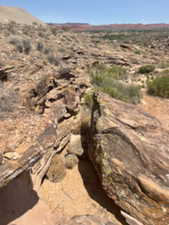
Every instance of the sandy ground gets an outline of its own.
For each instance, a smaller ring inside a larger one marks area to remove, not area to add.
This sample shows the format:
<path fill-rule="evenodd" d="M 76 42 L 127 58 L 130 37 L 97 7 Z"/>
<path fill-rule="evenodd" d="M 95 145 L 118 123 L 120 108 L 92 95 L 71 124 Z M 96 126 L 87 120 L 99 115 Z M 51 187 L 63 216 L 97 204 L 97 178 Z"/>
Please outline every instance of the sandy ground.
<path fill-rule="evenodd" d="M 142 100 L 142 103 L 138 106 L 140 107 L 145 111 L 149 113 L 153 116 L 157 118 L 166 129 L 169 129 L 169 100 L 157 97 L 149 96 L 145 94 Z"/>
<path fill-rule="evenodd" d="M 68 170 L 66 176 L 62 182 L 58 183 L 52 183 L 46 179 L 43 184 L 40 191 L 39 195 L 49 206 L 52 211 L 58 215 L 64 215 L 65 218 L 70 218 L 76 215 L 84 215 L 88 214 L 93 215 L 106 217 L 108 219 L 118 225 L 121 225 L 116 219 L 117 217 L 119 221 L 123 221 L 120 215 L 120 209 L 112 203 L 114 202 L 108 198 L 103 191 L 99 183 L 98 179 L 94 170 L 90 163 L 86 160 L 80 160 L 79 165 L 72 170 Z"/>
<path fill-rule="evenodd" d="M 4 188 L 0 190 L 0 225 L 57 225 L 64 224 L 65 221 L 76 215 L 93 215 L 105 217 L 117 225 L 121 225 L 116 218 L 123 222 L 123 218 L 121 218 L 119 208 L 113 204 L 112 200 L 107 197 L 100 186 L 96 175 L 90 163 L 86 160 L 81 160 L 78 166 L 72 170 L 68 170 L 67 175 L 61 183 L 53 183 L 45 179 L 38 194 L 33 190 L 33 186 L 28 171 L 19 176 Z"/>

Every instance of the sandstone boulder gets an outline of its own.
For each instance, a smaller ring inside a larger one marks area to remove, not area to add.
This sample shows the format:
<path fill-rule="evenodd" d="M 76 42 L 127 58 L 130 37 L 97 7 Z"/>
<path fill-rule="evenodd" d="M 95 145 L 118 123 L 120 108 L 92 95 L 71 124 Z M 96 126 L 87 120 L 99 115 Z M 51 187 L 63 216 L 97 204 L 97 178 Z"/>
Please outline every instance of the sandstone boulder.
<path fill-rule="evenodd" d="M 66 175 L 66 171 L 63 158 L 59 155 L 57 155 L 53 157 L 51 161 L 51 164 L 48 170 L 46 175 L 47 177 L 50 181 L 55 183 L 61 181 Z"/>
<path fill-rule="evenodd" d="M 91 121 L 87 124 L 83 124 L 83 133 L 85 136 L 85 144 L 87 151 L 87 153 L 97 172 L 103 187 L 109 197 L 124 210 L 123 215 L 130 224 L 159 225 L 167 225 L 169 220 L 169 166 L 168 162 L 169 158 L 169 133 L 160 123 L 157 119 L 144 112 L 138 107 L 113 99 L 104 94 L 101 93 L 95 96 L 94 94 Z M 88 109 L 84 113 L 90 113 Z"/>
<path fill-rule="evenodd" d="M 77 165 L 79 160 L 78 159 L 76 155 L 72 154 L 69 154 L 65 156 L 65 164 L 66 168 L 71 169 L 72 169 Z"/>
<path fill-rule="evenodd" d="M 81 136 L 79 135 L 73 135 L 72 133 L 70 140 L 70 142 L 68 152 L 76 155 L 79 156 L 83 155 L 83 149 L 81 141 Z"/>

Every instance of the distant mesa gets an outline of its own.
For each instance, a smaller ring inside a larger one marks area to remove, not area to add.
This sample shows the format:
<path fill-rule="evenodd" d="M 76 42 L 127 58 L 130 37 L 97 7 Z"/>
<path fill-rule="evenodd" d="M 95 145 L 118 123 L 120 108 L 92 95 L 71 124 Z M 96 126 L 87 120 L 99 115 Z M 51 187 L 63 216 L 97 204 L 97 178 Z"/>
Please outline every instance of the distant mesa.
<path fill-rule="evenodd" d="M 35 23 L 45 25 L 44 23 L 37 18 L 33 16 L 25 10 L 20 8 L 4 6 L 0 6 L 0 22 L 3 23 L 7 23 L 11 21 L 13 21 L 17 23 L 31 25 L 33 23 Z"/>
<path fill-rule="evenodd" d="M 110 30 L 115 31 L 140 30 L 148 30 L 165 29 L 163 28 L 169 29 L 169 24 L 162 23 L 156 24 L 117 24 L 99 25 L 91 25 L 87 23 L 64 23 L 60 24 L 54 23 L 53 24 L 49 24 L 54 26 L 58 29 L 63 28 L 71 29 L 69 30 L 76 31 L 93 31 Z"/>

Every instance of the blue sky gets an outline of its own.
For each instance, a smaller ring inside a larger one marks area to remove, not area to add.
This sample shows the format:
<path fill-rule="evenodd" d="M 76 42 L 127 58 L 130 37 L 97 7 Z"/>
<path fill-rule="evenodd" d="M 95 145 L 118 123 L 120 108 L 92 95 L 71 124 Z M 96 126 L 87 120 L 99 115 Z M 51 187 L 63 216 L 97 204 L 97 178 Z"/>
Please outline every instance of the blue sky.
<path fill-rule="evenodd" d="M 46 22 L 55 22 L 59 23 L 66 22 L 85 22 L 93 24 L 99 24 L 122 23 L 163 23 L 161 22 L 169 23 L 169 0 L 82 0 L 33 0 L 0 0 L 0 5 L 14 6 L 24 8 L 35 16 Z"/>

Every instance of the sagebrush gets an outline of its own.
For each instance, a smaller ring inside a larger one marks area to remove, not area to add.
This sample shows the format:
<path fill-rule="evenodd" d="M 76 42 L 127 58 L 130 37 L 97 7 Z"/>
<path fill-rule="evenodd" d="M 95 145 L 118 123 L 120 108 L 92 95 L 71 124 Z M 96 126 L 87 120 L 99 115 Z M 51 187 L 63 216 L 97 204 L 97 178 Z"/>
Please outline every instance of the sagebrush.
<path fill-rule="evenodd" d="M 99 65 L 91 71 L 90 76 L 91 74 L 91 81 L 94 86 L 104 92 L 108 94 L 112 97 L 126 102 L 133 103 L 135 104 L 140 102 L 141 95 L 140 92 L 140 87 L 136 85 L 132 85 L 132 84 L 129 85 L 123 82 L 127 78 L 127 73 L 125 69 L 119 66 L 106 67 L 102 65 Z"/>
<path fill-rule="evenodd" d="M 169 98 L 169 73 L 168 75 L 164 75 L 157 77 L 153 80 L 149 82 L 148 83 L 147 88 L 148 86 L 148 94 L 155 96 L 163 97 L 165 98 Z"/>

